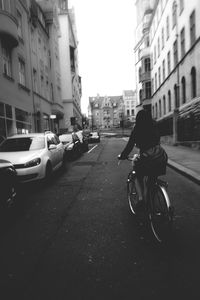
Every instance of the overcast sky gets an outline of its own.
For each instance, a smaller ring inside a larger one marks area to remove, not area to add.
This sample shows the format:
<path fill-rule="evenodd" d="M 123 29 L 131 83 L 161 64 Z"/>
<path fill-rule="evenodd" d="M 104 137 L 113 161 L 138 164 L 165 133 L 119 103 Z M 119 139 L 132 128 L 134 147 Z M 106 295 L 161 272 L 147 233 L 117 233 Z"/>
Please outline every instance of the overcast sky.
<path fill-rule="evenodd" d="M 91 96 L 96 96 L 98 92 L 102 96 L 108 95 L 113 96 L 121 95 L 123 90 L 130 89 L 135 90 L 134 48 L 135 14 L 134 0 L 70 0 L 75 9 L 76 22 L 79 45 L 78 46 L 79 68 L 79 74 L 82 78 L 82 107 L 83 113 L 87 113 L 88 99 Z"/>

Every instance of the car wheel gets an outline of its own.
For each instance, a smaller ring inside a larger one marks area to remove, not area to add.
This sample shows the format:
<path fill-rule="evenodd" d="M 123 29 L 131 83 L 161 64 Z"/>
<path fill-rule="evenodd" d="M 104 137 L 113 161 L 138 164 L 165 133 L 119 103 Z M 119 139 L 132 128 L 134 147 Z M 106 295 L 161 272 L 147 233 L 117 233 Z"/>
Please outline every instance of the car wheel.
<path fill-rule="evenodd" d="M 45 180 L 49 180 L 50 176 L 51 178 L 52 172 L 52 167 L 50 162 L 47 162 L 45 173 Z"/>

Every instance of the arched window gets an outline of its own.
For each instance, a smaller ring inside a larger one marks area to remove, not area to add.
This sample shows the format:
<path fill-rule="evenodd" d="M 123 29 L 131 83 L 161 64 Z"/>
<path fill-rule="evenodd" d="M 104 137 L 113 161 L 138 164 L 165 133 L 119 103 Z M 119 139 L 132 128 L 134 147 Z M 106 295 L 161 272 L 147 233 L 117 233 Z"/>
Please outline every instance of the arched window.
<path fill-rule="evenodd" d="M 166 112 L 166 99 L 164 94 L 163 99 L 163 113 L 165 116 Z"/>
<path fill-rule="evenodd" d="M 192 67 L 191 72 L 191 94 L 192 98 L 196 97 L 196 71 L 195 67 Z"/>
<path fill-rule="evenodd" d="M 171 109 L 171 92 L 169 89 L 168 94 L 168 110 L 170 113 Z"/>
<path fill-rule="evenodd" d="M 181 83 L 182 89 L 182 103 L 184 104 L 186 101 L 186 84 L 185 77 L 182 77 Z"/>
<path fill-rule="evenodd" d="M 161 99 L 159 99 L 159 117 L 163 116 L 162 115 L 161 101 Z"/>
<path fill-rule="evenodd" d="M 154 111 L 154 106 L 152 104 L 152 114 L 153 118 L 155 118 Z"/>
<path fill-rule="evenodd" d="M 175 1 L 173 2 L 172 11 L 172 27 L 173 29 L 176 24 L 176 20 L 177 21 L 176 19 L 176 15 L 177 5 Z"/>
<path fill-rule="evenodd" d="M 155 117 L 157 120 L 158 116 L 158 106 L 156 102 L 155 107 Z"/>
<path fill-rule="evenodd" d="M 142 72 L 141 66 L 139 69 L 139 82 L 141 82 L 141 78 Z"/>
<path fill-rule="evenodd" d="M 178 93 L 178 89 L 176 83 L 174 86 L 174 96 L 175 102 L 174 100 L 175 104 L 175 108 L 178 108 L 179 106 Z"/>
<path fill-rule="evenodd" d="M 140 89 L 139 94 L 140 103 L 142 103 L 142 89 Z"/>

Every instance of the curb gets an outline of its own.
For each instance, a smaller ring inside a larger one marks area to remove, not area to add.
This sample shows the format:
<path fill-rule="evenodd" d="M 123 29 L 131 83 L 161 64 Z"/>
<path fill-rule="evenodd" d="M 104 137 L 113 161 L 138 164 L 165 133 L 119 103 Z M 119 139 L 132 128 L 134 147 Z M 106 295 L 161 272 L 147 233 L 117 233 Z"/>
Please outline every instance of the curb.
<path fill-rule="evenodd" d="M 169 159 L 168 158 L 168 162 L 167 165 L 178 172 L 191 180 L 196 183 L 200 185 L 200 175 L 194 171 L 191 170 L 173 161 Z"/>

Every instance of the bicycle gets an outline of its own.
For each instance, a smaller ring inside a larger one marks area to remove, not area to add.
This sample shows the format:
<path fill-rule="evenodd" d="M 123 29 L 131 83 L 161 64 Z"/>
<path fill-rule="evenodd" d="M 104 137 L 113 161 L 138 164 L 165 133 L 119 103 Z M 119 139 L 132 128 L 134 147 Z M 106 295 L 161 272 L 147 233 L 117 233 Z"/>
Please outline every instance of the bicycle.
<path fill-rule="evenodd" d="M 144 211 L 150 224 L 150 226 L 154 236 L 158 242 L 163 242 L 170 237 L 172 228 L 173 218 L 174 212 L 174 208 L 173 208 L 166 190 L 168 185 L 166 182 L 158 178 L 158 176 L 144 176 L 144 184 L 146 184 L 147 192 L 146 198 L 144 202 Z M 135 156 L 126 158 L 132 163 L 133 170 L 129 172 L 127 180 L 127 194 L 129 206 L 132 214 L 136 215 L 140 214 L 136 210 L 136 206 L 138 202 L 138 198 L 137 191 L 135 186 L 135 182 L 136 174 L 134 168 L 134 163 L 137 158 L 137 155 L 133 155 Z"/>

